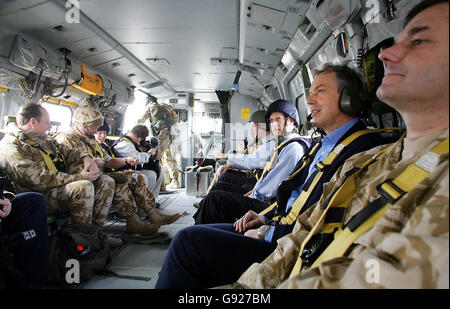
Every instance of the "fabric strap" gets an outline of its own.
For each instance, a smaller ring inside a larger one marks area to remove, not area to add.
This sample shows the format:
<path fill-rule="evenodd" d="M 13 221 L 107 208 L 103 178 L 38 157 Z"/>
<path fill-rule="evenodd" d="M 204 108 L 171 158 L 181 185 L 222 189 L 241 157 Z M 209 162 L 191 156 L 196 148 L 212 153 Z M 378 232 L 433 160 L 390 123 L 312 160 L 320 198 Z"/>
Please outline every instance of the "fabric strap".
<path fill-rule="evenodd" d="M 324 223 L 322 232 L 327 233 L 334 233 L 334 239 L 321 254 L 312 265 L 313 268 L 328 260 L 343 256 L 350 246 L 363 234 L 373 227 L 389 208 L 420 183 L 434 170 L 438 163 L 439 155 L 449 151 L 449 140 L 448 138 L 442 142 L 424 155 L 419 158 L 416 162 L 412 163 L 399 175 L 393 179 L 389 179 L 381 183 L 377 188 L 379 195 L 376 200 L 372 202 L 364 208 L 349 221 L 344 228 L 342 228 L 345 212 L 345 208 L 349 206 L 356 190 L 355 179 L 358 175 L 377 159 L 389 146 L 367 161 L 360 167 L 349 171 L 348 176 L 344 182 L 334 193 L 326 204 L 326 208 L 322 214 L 318 221 L 302 243 L 297 261 L 290 275 L 291 278 L 300 273 L 302 265 L 301 255 L 306 245 L 313 235 L 316 234 L 320 226 Z M 344 211 L 339 211 L 340 215 L 332 220 L 326 218 L 331 208 L 344 208 Z"/>

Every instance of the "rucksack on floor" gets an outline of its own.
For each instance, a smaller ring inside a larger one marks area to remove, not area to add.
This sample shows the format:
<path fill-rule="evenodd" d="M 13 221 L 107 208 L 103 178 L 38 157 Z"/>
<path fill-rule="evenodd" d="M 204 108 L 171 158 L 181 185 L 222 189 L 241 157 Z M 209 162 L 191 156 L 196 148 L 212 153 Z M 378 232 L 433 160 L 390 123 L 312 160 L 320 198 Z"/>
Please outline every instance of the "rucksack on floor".
<path fill-rule="evenodd" d="M 102 233 L 101 228 L 90 224 L 67 224 L 55 233 L 51 242 L 50 261 L 51 273 L 50 278 L 50 282 L 56 284 L 66 286 L 72 284 L 82 283 L 91 279 L 98 274 L 106 273 L 106 266 L 110 259 L 109 252 L 109 247 L 105 242 L 106 236 Z"/>

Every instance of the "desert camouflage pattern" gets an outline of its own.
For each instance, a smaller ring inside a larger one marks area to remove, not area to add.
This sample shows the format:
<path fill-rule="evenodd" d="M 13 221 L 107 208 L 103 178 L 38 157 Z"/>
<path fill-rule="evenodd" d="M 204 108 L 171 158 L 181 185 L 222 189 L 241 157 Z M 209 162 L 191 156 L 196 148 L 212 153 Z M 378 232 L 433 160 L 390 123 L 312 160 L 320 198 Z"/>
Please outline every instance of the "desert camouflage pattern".
<path fill-rule="evenodd" d="M 179 121 L 178 115 L 176 113 L 168 104 L 151 103 L 148 106 L 144 114 L 138 121 L 139 124 L 144 124 L 148 118 L 150 122 L 150 127 L 149 129 L 158 140 L 158 152 L 157 159 L 161 161 L 163 166 L 167 167 L 170 176 L 172 180 L 178 180 L 179 174 L 176 161 L 174 155 L 176 152 L 177 141 L 176 136 L 178 135 L 171 131 L 176 126 L 169 127 L 162 121 L 164 120 L 158 118 L 158 113 L 160 108 L 164 108 L 168 111 L 175 122 Z M 161 186 L 164 187 L 165 180 Z"/>
<path fill-rule="evenodd" d="M 112 198 L 112 202 L 126 218 L 131 216 L 136 213 L 137 207 L 141 207 L 146 213 L 155 206 L 155 200 L 153 195 L 146 184 L 145 179 L 140 173 L 132 170 L 126 170 L 115 173 L 120 173 L 126 176 L 127 182 L 123 184 L 116 183 Z M 64 133 L 60 133 L 55 137 L 61 144 L 78 149 L 81 151 L 88 151 L 88 148 L 95 149 L 95 138 L 90 138 L 82 134 L 74 128 L 68 132 Z M 101 147 L 103 159 L 106 163 L 113 158 Z M 82 170 L 83 166 L 79 165 L 80 166 L 71 166 L 69 170 L 77 171 Z M 112 178 L 105 174 L 104 177 Z"/>
<path fill-rule="evenodd" d="M 149 128 L 153 133 L 158 134 L 161 129 L 171 127 L 170 123 L 175 123 L 179 121 L 177 113 L 172 109 L 170 105 L 163 103 L 151 102 L 147 107 L 142 117 L 138 119 L 137 124 L 144 124 L 147 119 L 149 119 L 153 128 Z M 167 113 L 170 114 L 169 118 L 172 118 L 168 124 L 162 116 Z"/>
<path fill-rule="evenodd" d="M 157 157 L 164 166 L 167 166 L 170 176 L 172 180 L 178 180 L 179 174 L 177 166 L 177 162 L 173 156 L 174 151 L 171 145 L 176 145 L 176 139 L 170 137 L 168 129 L 163 129 L 157 137 L 158 141 L 158 153 Z M 172 143 L 171 141 L 172 138 Z"/>
<path fill-rule="evenodd" d="M 175 121 L 176 122 L 180 121 L 179 120 L 179 118 L 177 114 L 172 108 L 169 104 L 163 103 L 161 103 L 162 106 L 168 110 L 172 117 Z"/>
<path fill-rule="evenodd" d="M 29 140 L 40 145 L 45 151 L 54 152 L 49 143 L 53 143 L 66 159 L 67 164 L 82 165 L 82 158 L 89 154 L 79 149 L 74 149 L 58 143 L 49 138 L 39 136 L 33 133 L 25 133 L 16 127 L 0 141 L 0 161 L 8 176 L 15 181 L 18 192 L 26 192 L 30 191 L 39 192 L 46 196 L 48 207 L 51 212 L 61 212 L 70 211 L 72 223 L 93 223 L 102 224 L 105 220 L 111 204 L 115 183 L 104 179 L 97 179 L 97 185 L 82 179 L 82 175 L 75 173 L 68 173 L 57 171 L 50 171 L 47 167 L 41 154 L 38 150 L 30 146 L 25 140 Z"/>
<path fill-rule="evenodd" d="M 122 171 L 126 176 L 128 180 L 126 184 L 117 184 L 114 196 L 113 202 L 118 208 L 126 219 L 136 213 L 138 207 L 143 209 L 148 214 L 151 209 L 155 207 L 155 200 L 153 195 L 146 184 L 144 176 L 138 172 L 130 170 Z"/>
<path fill-rule="evenodd" d="M 71 210 L 71 222 L 80 223 L 93 223 L 102 226 L 106 220 L 109 212 L 109 209 L 113 199 L 115 188 L 115 184 L 113 179 L 106 175 L 101 175 L 98 179 L 93 182 L 83 180 L 71 183 L 63 187 L 56 188 L 49 191 L 46 195 L 50 210 L 55 205 L 58 211 L 62 211 Z"/>
<path fill-rule="evenodd" d="M 288 278 L 297 259 L 299 247 L 322 213 L 321 205 L 325 202 L 330 193 L 342 183 L 344 173 L 354 167 L 358 167 L 385 146 L 380 146 L 350 158 L 336 174 L 330 182 L 324 185 L 324 192 L 318 203 L 309 209 L 299 217 L 292 233 L 280 239 L 276 249 L 263 263 L 254 263 L 239 279 L 235 287 L 254 288 L 449 288 L 449 161 L 448 152 L 440 156 L 436 169 L 422 182 L 391 207 L 377 223 L 366 233 L 356 240 L 345 256 L 328 261 L 313 269 L 309 269 L 304 266 L 300 274 L 292 278 Z M 448 128 L 443 133 L 426 136 L 419 145 L 415 140 L 402 139 L 394 144 L 374 163 L 356 179 L 356 193 L 345 216 L 345 222 L 377 197 L 376 185 L 387 179 L 396 177 L 411 163 L 415 161 L 449 136 Z M 411 152 L 411 144 L 415 146 Z"/>
<path fill-rule="evenodd" d="M 77 129 L 72 129 L 67 132 L 58 133 L 53 137 L 57 142 L 68 147 L 82 151 L 94 157 L 102 158 L 105 162 L 109 162 L 112 158 L 107 152 L 100 147 L 102 153 L 100 154 L 96 153 L 95 138 L 91 138 L 85 135 Z M 74 172 L 78 173 L 83 170 L 83 163 L 82 161 L 77 164 L 68 164 L 69 172 L 73 173 Z"/>
<path fill-rule="evenodd" d="M 97 126 L 101 126 L 103 123 L 103 117 L 101 113 L 95 106 L 91 105 L 83 105 L 85 106 L 80 106 L 76 109 L 72 118 L 72 121 L 75 123 L 85 127 Z"/>

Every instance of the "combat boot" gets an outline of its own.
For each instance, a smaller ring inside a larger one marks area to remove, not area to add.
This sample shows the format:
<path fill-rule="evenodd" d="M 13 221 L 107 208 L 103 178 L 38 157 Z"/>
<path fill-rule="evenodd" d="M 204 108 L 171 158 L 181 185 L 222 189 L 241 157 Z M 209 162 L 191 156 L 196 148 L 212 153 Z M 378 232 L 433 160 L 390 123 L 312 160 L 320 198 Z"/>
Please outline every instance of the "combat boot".
<path fill-rule="evenodd" d="M 163 214 L 156 209 L 152 207 L 147 213 L 148 216 L 150 221 L 151 222 L 157 225 L 166 225 L 170 224 L 174 222 L 182 216 L 178 213 L 170 215 Z"/>
<path fill-rule="evenodd" d="M 156 224 L 156 222 L 150 223 L 142 221 L 135 215 L 131 216 L 126 219 L 126 232 L 130 234 L 139 234 L 143 236 L 149 236 L 155 234 L 158 230 L 160 226 L 160 225 Z"/>

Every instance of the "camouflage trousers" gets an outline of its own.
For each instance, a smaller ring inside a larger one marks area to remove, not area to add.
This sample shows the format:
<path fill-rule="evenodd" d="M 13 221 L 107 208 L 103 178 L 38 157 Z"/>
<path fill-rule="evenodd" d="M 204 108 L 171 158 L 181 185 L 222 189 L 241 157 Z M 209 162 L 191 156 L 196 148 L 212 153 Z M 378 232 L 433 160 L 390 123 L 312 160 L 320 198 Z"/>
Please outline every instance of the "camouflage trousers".
<path fill-rule="evenodd" d="M 85 180 L 76 181 L 63 186 L 48 190 L 45 195 L 48 203 L 49 211 L 60 212 L 70 211 L 71 223 L 85 223 L 102 225 L 106 221 L 111 204 L 114 196 L 115 184 L 113 179 L 106 175 L 101 175 L 96 181 L 92 182 Z"/>
<path fill-rule="evenodd" d="M 168 130 L 164 129 L 166 130 L 161 131 L 158 137 L 158 158 L 162 164 L 168 168 L 170 176 L 172 180 L 178 180 L 179 175 L 177 167 L 177 163 L 174 156 L 173 148 L 171 144 L 175 144 L 174 140 L 171 143 L 170 138 Z M 174 137 L 171 138 L 174 139 L 176 138 Z"/>
<path fill-rule="evenodd" d="M 155 207 L 155 199 L 147 185 L 144 176 L 138 172 L 130 170 L 121 171 L 127 178 L 127 183 L 123 184 L 116 184 L 113 200 L 113 204 L 117 207 L 125 218 L 133 216 L 137 211 L 138 207 L 143 209 L 147 214 L 153 208 Z"/>

